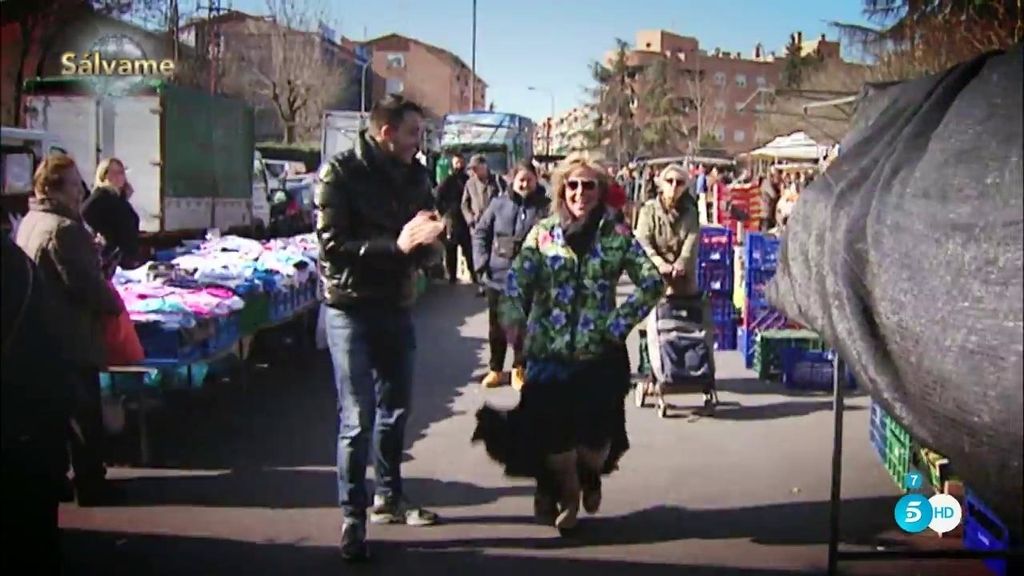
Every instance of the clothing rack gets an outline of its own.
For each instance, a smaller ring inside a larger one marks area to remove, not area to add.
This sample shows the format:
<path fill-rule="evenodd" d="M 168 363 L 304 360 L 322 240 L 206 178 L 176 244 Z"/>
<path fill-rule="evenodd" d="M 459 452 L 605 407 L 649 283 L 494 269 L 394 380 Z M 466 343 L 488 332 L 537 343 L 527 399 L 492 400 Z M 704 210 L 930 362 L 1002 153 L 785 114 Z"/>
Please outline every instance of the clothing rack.
<path fill-rule="evenodd" d="M 839 551 L 841 504 L 842 451 L 844 406 L 844 391 L 846 376 L 846 367 L 837 353 L 833 365 L 833 408 L 834 422 L 831 479 L 829 528 L 827 571 L 828 576 L 838 576 L 838 566 L 841 561 L 879 561 L 889 559 L 903 560 L 922 559 L 940 559 L 961 560 L 999 558 L 1007 559 L 1008 563 L 1007 574 L 1019 573 L 1019 564 L 1024 558 L 1024 550 L 1019 547 L 1001 551 L 943 550 L 886 550 L 864 551 Z"/>

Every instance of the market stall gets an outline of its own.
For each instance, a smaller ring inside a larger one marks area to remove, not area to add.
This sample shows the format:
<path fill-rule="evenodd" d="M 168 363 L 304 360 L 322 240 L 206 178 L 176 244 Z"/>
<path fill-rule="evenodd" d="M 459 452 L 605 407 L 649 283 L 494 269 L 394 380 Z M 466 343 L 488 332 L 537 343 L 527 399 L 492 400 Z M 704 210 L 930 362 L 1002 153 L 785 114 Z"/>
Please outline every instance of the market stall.
<path fill-rule="evenodd" d="M 108 398 L 129 398 L 137 410 L 141 460 L 144 465 L 150 460 L 146 420 L 147 407 L 155 401 L 150 397 L 181 377 L 190 389 L 202 382 L 208 368 L 221 359 L 235 355 L 244 365 L 252 339 L 261 332 L 293 322 L 311 323 L 320 304 L 317 262 L 320 248 L 313 233 L 261 242 L 235 236 L 211 237 L 204 241 L 186 241 L 182 246 L 157 253 L 154 261 L 134 270 L 117 269 L 111 281 L 124 303 L 144 356 L 141 360 L 109 366 L 101 379 Z M 416 290 L 421 294 L 426 288 L 425 275 L 420 274 Z M 240 384 L 245 387 L 245 369 L 239 372 Z M 122 412 L 115 420 L 125 420 Z"/>

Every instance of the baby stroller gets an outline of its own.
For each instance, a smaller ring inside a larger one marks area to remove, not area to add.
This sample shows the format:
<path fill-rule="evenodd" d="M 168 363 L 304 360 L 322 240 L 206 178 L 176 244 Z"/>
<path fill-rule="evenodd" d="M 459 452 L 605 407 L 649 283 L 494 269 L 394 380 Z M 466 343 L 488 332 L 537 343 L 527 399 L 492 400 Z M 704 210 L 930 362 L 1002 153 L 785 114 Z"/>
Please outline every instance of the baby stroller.
<path fill-rule="evenodd" d="M 709 306 L 702 294 L 694 297 L 669 296 L 659 304 L 648 318 L 646 330 L 641 331 L 641 376 L 633 387 L 636 407 L 645 407 L 648 395 L 655 396 L 658 416 L 663 418 L 667 416 L 669 406 L 664 396 L 701 390 L 704 398 L 704 410 L 713 412 L 718 403 L 715 379 L 714 346 L 709 333 L 711 329 L 706 321 L 710 314 Z"/>

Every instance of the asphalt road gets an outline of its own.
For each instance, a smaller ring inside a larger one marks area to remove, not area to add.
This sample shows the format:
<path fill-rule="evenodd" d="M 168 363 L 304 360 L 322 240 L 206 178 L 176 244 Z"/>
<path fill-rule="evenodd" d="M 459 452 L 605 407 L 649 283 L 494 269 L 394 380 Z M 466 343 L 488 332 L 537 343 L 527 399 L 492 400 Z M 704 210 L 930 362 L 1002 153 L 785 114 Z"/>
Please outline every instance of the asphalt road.
<path fill-rule="evenodd" d="M 271 338 L 259 353 L 268 365 L 256 370 L 244 390 L 233 384 L 210 384 L 202 391 L 167 395 L 165 407 L 151 416 L 155 463 L 146 468 L 124 466 L 111 471 L 126 497 L 117 507 L 92 509 L 61 508 L 68 574 L 127 575 L 461 574 L 514 575 L 617 574 L 766 575 L 823 572 L 826 554 L 832 416 L 830 395 L 801 395 L 756 380 L 733 351 L 718 353 L 721 406 L 713 419 L 681 410 L 669 419 L 658 419 L 652 409 L 627 408 L 631 449 L 605 485 L 603 509 L 571 539 L 559 538 L 552 528 L 532 524 L 531 486 L 506 479 L 480 446 L 470 445 L 475 410 L 484 402 L 513 406 L 518 394 L 509 388 L 485 391 L 477 385 L 486 351 L 486 312 L 470 286 L 433 286 L 417 307 L 418 365 L 404 474 L 409 496 L 442 514 L 445 523 L 431 528 L 370 527 L 374 562 L 360 566 L 344 566 L 335 552 L 339 522 L 334 475 L 334 400 L 327 354 Z M 898 494 L 867 442 L 867 398 L 861 394 L 850 399 L 845 424 L 842 530 L 844 549 L 954 546 L 950 539 L 920 538 L 910 541 L 896 533 L 891 513 Z M 872 563 L 846 566 L 845 574 L 966 574 L 975 564 Z M 116 446 L 124 461 L 136 457 L 131 428 Z M 699 394 L 673 397 L 675 405 L 697 407 Z"/>

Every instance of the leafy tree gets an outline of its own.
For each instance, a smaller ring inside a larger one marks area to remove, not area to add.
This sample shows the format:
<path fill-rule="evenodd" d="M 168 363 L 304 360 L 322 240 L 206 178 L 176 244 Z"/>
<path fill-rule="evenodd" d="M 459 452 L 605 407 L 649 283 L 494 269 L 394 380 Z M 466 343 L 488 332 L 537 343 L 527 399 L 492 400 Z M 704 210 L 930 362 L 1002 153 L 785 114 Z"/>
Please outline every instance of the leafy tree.
<path fill-rule="evenodd" d="M 680 85 L 678 75 L 671 62 L 665 58 L 658 58 L 643 73 L 641 88 L 640 105 L 643 121 L 640 127 L 641 150 L 648 154 L 671 154 L 679 152 L 687 137 L 685 118 L 689 110 L 680 94 Z"/>
<path fill-rule="evenodd" d="M 808 75 L 820 62 L 814 54 L 804 54 L 802 47 L 796 34 L 792 34 L 785 50 L 785 58 L 783 72 L 783 83 L 787 88 L 796 89 L 800 88 L 803 84 Z"/>
<path fill-rule="evenodd" d="M 634 109 L 638 103 L 634 88 L 637 71 L 629 62 L 629 44 L 623 40 L 616 39 L 616 53 L 607 65 L 596 61 L 592 66 L 592 76 L 597 85 L 591 92 L 597 117 L 590 130 L 586 131 L 586 139 L 596 147 L 604 150 L 608 156 L 616 158 L 620 164 L 638 151 L 640 142 L 640 135 L 634 119 Z"/>

